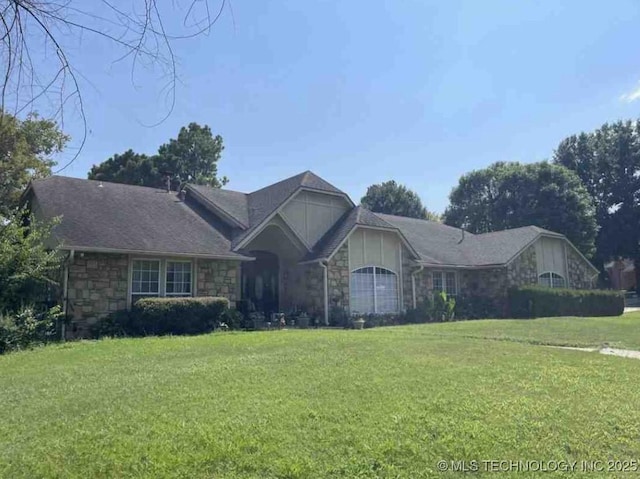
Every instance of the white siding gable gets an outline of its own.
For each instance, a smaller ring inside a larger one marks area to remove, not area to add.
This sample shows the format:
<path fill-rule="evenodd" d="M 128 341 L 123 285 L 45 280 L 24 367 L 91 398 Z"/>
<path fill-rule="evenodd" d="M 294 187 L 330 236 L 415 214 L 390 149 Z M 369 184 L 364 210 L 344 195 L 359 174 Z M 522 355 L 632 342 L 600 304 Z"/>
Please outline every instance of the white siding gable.
<path fill-rule="evenodd" d="M 307 243 L 311 247 L 323 236 L 350 207 L 348 203 L 344 198 L 337 196 L 307 191 L 301 191 L 283 207 L 281 214 L 287 222 Z"/>
<path fill-rule="evenodd" d="M 401 257 L 400 256 L 401 245 L 400 240 L 397 234 L 390 232 L 370 229 L 358 228 L 353 232 L 349 238 L 349 264 L 352 271 L 361 267 L 370 266 L 377 266 L 386 268 L 396 273 L 400 272 Z"/>
<path fill-rule="evenodd" d="M 557 238 L 551 238 L 542 236 L 535 242 L 538 275 L 548 272 L 552 272 L 560 275 L 564 278 L 567 279 L 566 265 L 565 240 Z"/>

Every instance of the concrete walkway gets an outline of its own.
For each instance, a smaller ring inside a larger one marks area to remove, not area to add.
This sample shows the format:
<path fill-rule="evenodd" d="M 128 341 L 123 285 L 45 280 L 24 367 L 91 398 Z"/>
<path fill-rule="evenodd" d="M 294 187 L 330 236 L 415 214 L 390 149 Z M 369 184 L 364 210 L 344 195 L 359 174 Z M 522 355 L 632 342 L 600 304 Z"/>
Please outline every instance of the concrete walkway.
<path fill-rule="evenodd" d="M 634 359 L 640 359 L 640 351 L 632 350 L 609 348 L 610 347 L 596 348 L 585 348 L 575 347 L 555 346 L 551 346 L 551 347 L 559 349 L 573 350 L 587 352 L 598 352 L 601 354 Z"/>

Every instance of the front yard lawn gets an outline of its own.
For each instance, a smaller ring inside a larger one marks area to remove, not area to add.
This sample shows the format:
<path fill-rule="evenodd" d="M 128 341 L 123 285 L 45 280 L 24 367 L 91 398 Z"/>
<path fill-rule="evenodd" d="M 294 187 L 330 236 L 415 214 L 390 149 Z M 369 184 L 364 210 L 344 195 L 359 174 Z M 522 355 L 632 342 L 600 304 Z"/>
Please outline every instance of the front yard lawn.
<path fill-rule="evenodd" d="M 640 314 L 618 318 L 487 321 L 381 328 L 362 331 L 321 330 L 215 334 L 195 337 L 108 340 L 57 345 L 0 357 L 0 477 L 14 478 L 61 477 L 182 477 L 186 478 L 239 477 L 311 478 L 316 477 L 457 477 L 459 473 L 438 471 L 438 460 L 575 461 L 640 460 L 640 361 L 540 346 L 532 343 L 630 347 L 640 348 Z M 571 477 L 609 477 L 605 471 L 575 474 Z M 516 477 L 515 471 L 501 473 L 499 477 Z M 476 476 L 494 475 L 480 470 Z"/>

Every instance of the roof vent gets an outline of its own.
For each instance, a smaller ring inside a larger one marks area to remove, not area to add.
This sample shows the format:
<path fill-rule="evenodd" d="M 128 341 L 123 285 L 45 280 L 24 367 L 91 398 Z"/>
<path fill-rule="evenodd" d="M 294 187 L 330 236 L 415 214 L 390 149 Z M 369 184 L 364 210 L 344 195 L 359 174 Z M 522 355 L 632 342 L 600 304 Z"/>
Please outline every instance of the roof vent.
<path fill-rule="evenodd" d="M 172 172 L 168 171 L 161 171 L 162 176 L 163 175 L 165 182 L 166 192 L 171 192 L 171 182 Z"/>

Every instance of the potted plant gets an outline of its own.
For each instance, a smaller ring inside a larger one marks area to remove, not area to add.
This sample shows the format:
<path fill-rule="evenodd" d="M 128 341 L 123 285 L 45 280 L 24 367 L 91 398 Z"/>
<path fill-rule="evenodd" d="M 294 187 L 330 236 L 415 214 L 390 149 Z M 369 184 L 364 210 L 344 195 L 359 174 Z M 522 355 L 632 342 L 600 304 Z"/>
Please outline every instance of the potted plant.
<path fill-rule="evenodd" d="M 297 319 L 297 323 L 300 328 L 305 329 L 309 327 L 309 317 L 305 312 L 301 312 L 298 316 Z"/>
<path fill-rule="evenodd" d="M 353 325 L 355 330 L 356 329 L 360 330 L 364 328 L 365 320 L 361 317 L 357 317 L 357 318 L 353 320 Z"/>
<path fill-rule="evenodd" d="M 250 320 L 254 330 L 260 330 L 264 329 L 265 324 L 265 317 L 263 313 L 259 312 L 254 312 L 249 314 Z"/>

